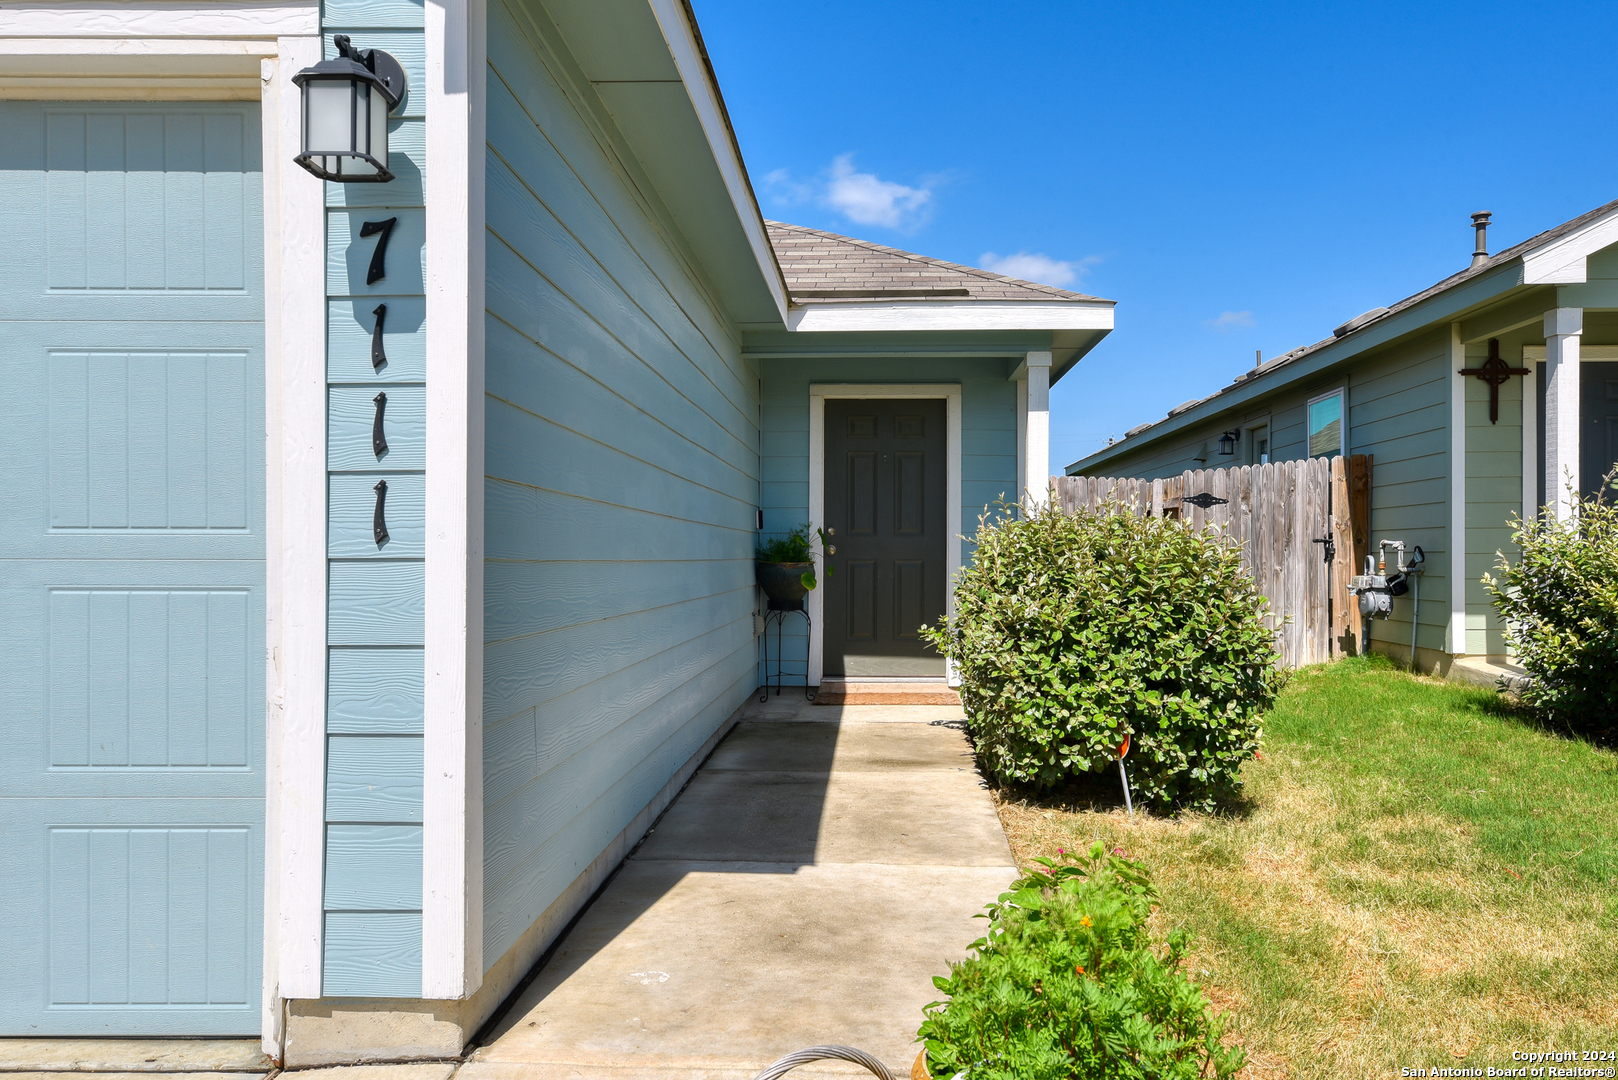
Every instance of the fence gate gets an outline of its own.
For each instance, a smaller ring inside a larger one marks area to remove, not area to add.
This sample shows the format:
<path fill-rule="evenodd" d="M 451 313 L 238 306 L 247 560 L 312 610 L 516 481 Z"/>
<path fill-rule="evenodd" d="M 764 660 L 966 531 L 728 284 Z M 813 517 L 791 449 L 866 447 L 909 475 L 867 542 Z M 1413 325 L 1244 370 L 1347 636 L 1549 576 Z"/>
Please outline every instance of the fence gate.
<path fill-rule="evenodd" d="M 1268 602 L 1283 667 L 1300 667 L 1357 650 L 1358 610 L 1347 583 L 1364 558 L 1368 533 L 1369 456 L 1348 457 L 1318 458 L 1225 469 L 1193 470 L 1161 480 L 1070 476 L 1052 477 L 1054 501 L 1066 512 L 1105 510 L 1179 518 L 1195 529 L 1215 527 L 1241 546 L 1244 564 Z M 1336 555 L 1327 563 L 1323 550 L 1328 536 Z"/>

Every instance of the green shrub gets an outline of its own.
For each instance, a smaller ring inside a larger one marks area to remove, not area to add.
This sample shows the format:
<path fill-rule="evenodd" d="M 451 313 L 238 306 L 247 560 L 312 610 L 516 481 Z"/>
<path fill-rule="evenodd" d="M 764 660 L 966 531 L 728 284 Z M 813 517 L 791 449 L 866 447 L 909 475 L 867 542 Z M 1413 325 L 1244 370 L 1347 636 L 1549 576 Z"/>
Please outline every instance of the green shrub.
<path fill-rule="evenodd" d="M 970 946 L 978 954 L 951 966 L 950 976 L 933 980 L 948 999 L 930 1004 L 921 1029 L 930 1072 L 937 1080 L 1046 1080 L 1132 1078 L 1171 1080 L 1229 1076 L 1245 1064 L 1245 1051 L 1220 1045 L 1226 1025 L 1180 968 L 1189 941 L 1181 930 L 1170 933 L 1162 955 L 1153 952 L 1146 925 L 1156 893 L 1141 863 L 1106 854 L 1098 843 L 1085 861 L 1036 860 L 1045 868 L 1028 873 L 988 908 L 989 932 Z"/>
<path fill-rule="evenodd" d="M 1515 518 L 1513 539 L 1521 553 L 1516 563 L 1499 554 L 1498 577 L 1485 573 L 1483 580 L 1506 626 L 1506 637 L 1532 681 L 1521 692 L 1522 701 L 1542 720 L 1582 733 L 1608 737 L 1618 731 L 1618 507 L 1602 498 L 1581 499 L 1578 515 L 1565 522 L 1543 517 L 1527 522 Z"/>
<path fill-rule="evenodd" d="M 1272 705 L 1281 684 L 1272 628 L 1264 616 L 1265 601 L 1241 566 L 1239 548 L 1212 531 L 1197 532 L 1174 520 L 1108 512 L 1067 514 L 1055 509 L 1037 509 L 980 523 L 975 556 L 956 582 L 954 622 L 926 629 L 927 638 L 957 665 L 972 738 L 984 766 L 1000 780 L 1049 789 L 1077 773 L 1111 770 L 1126 734 L 1133 741 L 1128 763 L 1137 801 L 1163 809 L 1177 806 L 1212 810 L 1239 790 L 1241 764 L 1259 748 L 1261 715 Z"/>

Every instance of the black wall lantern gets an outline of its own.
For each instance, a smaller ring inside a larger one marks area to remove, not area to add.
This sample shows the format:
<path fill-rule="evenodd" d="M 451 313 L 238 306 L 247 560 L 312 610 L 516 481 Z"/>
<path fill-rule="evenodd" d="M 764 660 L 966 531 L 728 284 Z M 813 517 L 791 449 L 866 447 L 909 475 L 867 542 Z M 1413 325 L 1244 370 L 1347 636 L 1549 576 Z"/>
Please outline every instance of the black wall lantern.
<path fill-rule="evenodd" d="M 1222 433 L 1219 442 L 1219 448 L 1218 452 L 1220 456 L 1233 456 L 1239 437 L 1239 430 L 1227 430 Z"/>
<path fill-rule="evenodd" d="M 395 178 L 388 168 L 388 117 L 405 97 L 406 77 L 403 68 L 393 56 L 381 50 L 356 50 L 346 35 L 334 36 L 339 55 L 296 73 L 292 81 L 302 89 L 302 151 L 294 160 L 318 178 L 339 182 L 386 182 Z"/>

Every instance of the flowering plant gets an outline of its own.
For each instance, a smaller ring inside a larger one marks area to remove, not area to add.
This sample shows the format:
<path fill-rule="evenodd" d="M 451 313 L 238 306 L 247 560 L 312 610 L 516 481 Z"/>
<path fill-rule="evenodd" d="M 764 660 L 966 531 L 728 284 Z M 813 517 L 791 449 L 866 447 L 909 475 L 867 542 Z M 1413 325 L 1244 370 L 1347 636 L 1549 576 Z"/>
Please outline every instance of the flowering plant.
<path fill-rule="evenodd" d="M 957 1080 L 1054 1080 L 1076 1076 L 1104 1080 L 1148 1077 L 1169 1080 L 1231 1076 L 1246 1063 L 1245 1051 L 1221 1045 L 1226 1025 L 1180 968 L 1190 940 L 1183 931 L 1171 931 L 1161 954 L 1153 950 L 1146 925 L 1157 894 L 1144 865 L 1096 844 L 1085 858 L 1059 851 L 1059 859 L 1042 858 L 986 911 L 990 931 L 970 946 L 977 954 L 951 966 L 950 975 L 933 980 L 946 999 L 929 1004 L 919 1032 L 932 1076 Z"/>

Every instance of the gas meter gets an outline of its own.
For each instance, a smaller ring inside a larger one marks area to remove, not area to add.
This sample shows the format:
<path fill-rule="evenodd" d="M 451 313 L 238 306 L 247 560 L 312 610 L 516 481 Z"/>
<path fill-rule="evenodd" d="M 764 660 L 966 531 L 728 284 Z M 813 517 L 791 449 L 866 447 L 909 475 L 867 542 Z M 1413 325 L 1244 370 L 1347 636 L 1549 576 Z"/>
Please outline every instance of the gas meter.
<path fill-rule="evenodd" d="M 1409 593 L 1425 563 L 1425 554 L 1419 545 L 1413 546 L 1408 561 L 1403 541 L 1384 540 L 1379 542 L 1379 552 L 1375 558 L 1367 555 L 1363 574 L 1352 577 L 1349 584 L 1350 593 L 1356 595 L 1364 624 L 1362 632 L 1362 653 L 1369 648 L 1369 620 L 1373 618 L 1387 619 L 1391 617 L 1393 598 Z M 1414 599 L 1416 606 L 1412 611 L 1412 631 L 1411 664 L 1415 665 L 1415 637 L 1419 616 L 1419 590 Z M 1394 572 L 1388 573 L 1386 554 L 1390 547 L 1396 552 Z"/>

